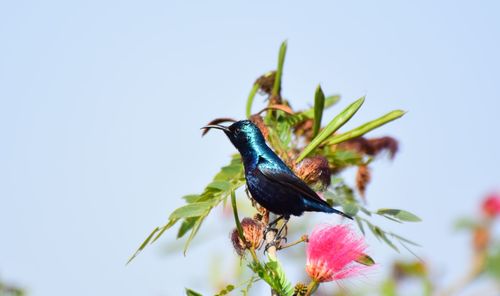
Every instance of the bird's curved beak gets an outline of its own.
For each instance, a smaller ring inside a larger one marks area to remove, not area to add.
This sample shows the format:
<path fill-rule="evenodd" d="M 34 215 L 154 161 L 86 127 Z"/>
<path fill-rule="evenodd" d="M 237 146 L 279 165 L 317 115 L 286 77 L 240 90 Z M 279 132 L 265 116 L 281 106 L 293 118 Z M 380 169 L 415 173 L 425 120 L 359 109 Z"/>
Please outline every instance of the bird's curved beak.
<path fill-rule="evenodd" d="M 228 127 L 216 124 L 212 124 L 204 126 L 200 129 L 204 130 L 203 134 L 201 135 L 205 135 L 209 130 L 213 128 L 214 129 L 218 129 L 226 132 L 230 132 L 229 128 Z"/>

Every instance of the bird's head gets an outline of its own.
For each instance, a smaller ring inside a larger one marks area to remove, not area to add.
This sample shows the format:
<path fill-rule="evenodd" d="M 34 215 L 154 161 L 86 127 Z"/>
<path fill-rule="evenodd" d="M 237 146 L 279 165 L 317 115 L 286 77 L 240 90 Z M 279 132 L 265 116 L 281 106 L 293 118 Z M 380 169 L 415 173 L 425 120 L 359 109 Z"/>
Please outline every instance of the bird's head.
<path fill-rule="evenodd" d="M 242 121 L 237 121 L 227 127 L 219 124 L 211 124 L 203 127 L 203 129 L 212 129 L 212 128 L 221 130 L 225 133 L 236 148 L 241 151 L 253 146 L 254 145 L 265 144 L 264 138 L 260 130 L 255 124 L 248 120 L 240 120 Z"/>

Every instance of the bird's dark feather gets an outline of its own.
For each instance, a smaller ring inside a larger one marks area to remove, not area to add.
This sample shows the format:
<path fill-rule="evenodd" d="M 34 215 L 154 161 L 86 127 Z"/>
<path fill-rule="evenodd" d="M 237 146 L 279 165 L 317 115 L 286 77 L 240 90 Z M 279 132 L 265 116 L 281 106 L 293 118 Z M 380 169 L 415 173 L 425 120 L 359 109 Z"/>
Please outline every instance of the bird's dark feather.
<path fill-rule="evenodd" d="M 299 192 L 303 198 L 307 199 L 315 203 L 319 203 L 325 205 L 323 206 L 332 207 L 324 200 L 306 184 L 303 181 L 290 171 L 291 172 L 281 172 L 280 170 L 276 170 L 270 169 L 262 164 L 266 161 L 264 158 L 260 157 L 257 165 L 257 169 L 270 181 L 274 183 L 278 183 L 282 186 L 291 190 L 292 191 Z"/>

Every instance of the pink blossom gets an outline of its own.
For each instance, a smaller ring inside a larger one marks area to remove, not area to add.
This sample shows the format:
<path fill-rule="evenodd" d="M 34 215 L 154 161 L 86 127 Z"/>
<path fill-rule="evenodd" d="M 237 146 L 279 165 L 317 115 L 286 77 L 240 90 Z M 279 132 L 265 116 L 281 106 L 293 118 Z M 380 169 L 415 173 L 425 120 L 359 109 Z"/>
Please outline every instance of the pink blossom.
<path fill-rule="evenodd" d="M 499 215 L 500 215 L 500 194 L 496 193 L 498 194 L 491 194 L 483 201 L 482 206 L 482 210 L 485 215 L 489 217 L 495 217 Z"/>
<path fill-rule="evenodd" d="M 307 256 L 306 271 L 313 280 L 317 282 L 324 282 L 347 278 L 358 274 L 367 267 L 354 262 L 364 255 L 365 248 L 367 247 L 362 236 L 357 236 L 347 225 L 324 225 L 315 228 L 309 238 L 309 242 L 307 246 Z"/>

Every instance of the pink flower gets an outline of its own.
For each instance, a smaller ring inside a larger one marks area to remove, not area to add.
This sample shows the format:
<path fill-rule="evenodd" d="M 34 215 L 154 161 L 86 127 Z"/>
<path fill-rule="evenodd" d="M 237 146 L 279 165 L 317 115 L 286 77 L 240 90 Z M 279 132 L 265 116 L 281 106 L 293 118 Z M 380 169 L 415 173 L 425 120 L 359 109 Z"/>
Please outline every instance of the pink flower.
<path fill-rule="evenodd" d="M 485 215 L 489 217 L 495 217 L 499 215 L 500 215 L 500 194 L 496 193 L 498 194 L 491 194 L 483 201 L 482 206 L 482 210 Z"/>
<path fill-rule="evenodd" d="M 363 237 L 357 236 L 347 225 L 338 225 L 334 226 L 328 225 L 324 225 L 316 228 L 309 237 L 309 242 L 307 246 L 307 256 L 306 271 L 313 280 L 317 282 L 324 282 L 342 279 L 354 276 L 358 274 L 367 267 L 354 262 L 362 257 L 367 246 L 364 241 Z"/>

